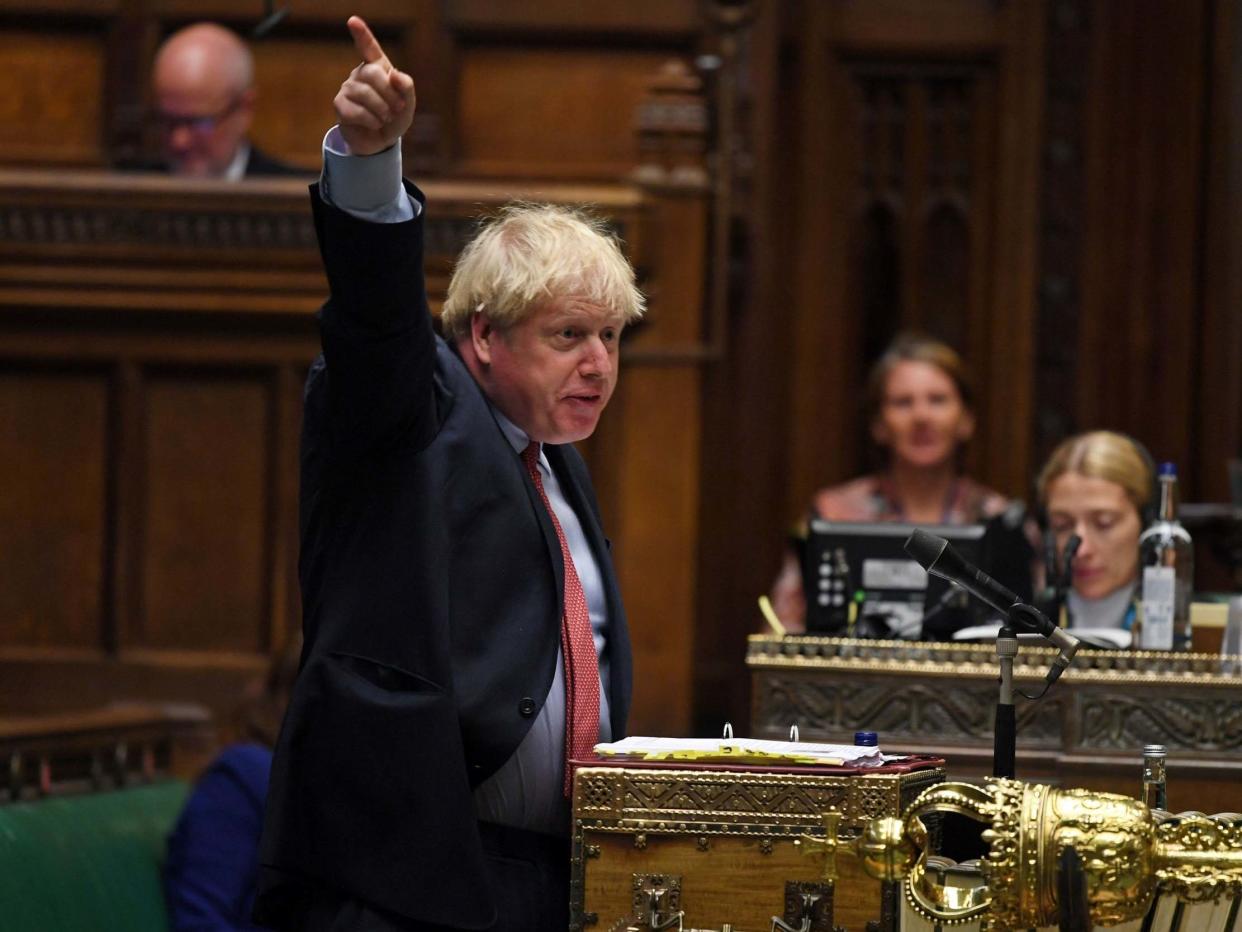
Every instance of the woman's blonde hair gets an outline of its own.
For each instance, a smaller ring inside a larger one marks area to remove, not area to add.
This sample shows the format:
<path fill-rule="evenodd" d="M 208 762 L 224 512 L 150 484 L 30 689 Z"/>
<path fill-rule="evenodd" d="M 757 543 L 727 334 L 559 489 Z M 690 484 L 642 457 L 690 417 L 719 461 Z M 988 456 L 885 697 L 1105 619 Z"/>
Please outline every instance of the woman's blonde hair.
<path fill-rule="evenodd" d="M 1151 506 L 1155 479 L 1149 455 L 1132 439 L 1123 434 L 1111 431 L 1099 430 L 1072 436 L 1061 443 L 1053 452 L 1039 474 L 1036 484 L 1037 495 L 1041 504 L 1047 506 L 1049 485 L 1060 476 L 1068 473 L 1107 480 L 1120 486 L 1141 515 Z"/>
<path fill-rule="evenodd" d="M 468 335 L 474 313 L 483 312 L 492 324 L 503 329 L 521 322 L 539 302 L 552 297 L 577 296 L 620 314 L 627 325 L 641 317 L 645 309 L 644 298 L 636 286 L 633 268 L 623 254 L 618 240 L 602 219 L 582 210 L 561 205 L 518 203 L 509 205 L 487 221 L 458 257 L 440 317 L 446 333 L 458 339 Z"/>

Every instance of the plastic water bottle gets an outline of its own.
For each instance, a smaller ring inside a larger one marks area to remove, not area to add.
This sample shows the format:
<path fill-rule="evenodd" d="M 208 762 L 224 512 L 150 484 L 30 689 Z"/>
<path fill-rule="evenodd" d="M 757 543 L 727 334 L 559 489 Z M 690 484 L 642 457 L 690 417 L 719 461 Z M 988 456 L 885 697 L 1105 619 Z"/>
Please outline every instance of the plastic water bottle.
<path fill-rule="evenodd" d="M 1193 587 L 1193 546 L 1190 534 L 1182 527 L 1177 518 L 1178 494 L 1176 467 L 1171 463 L 1163 463 L 1159 470 L 1160 503 L 1157 518 L 1139 537 L 1142 618 L 1137 647 L 1146 650 L 1189 650 L 1191 641 L 1190 606 Z"/>

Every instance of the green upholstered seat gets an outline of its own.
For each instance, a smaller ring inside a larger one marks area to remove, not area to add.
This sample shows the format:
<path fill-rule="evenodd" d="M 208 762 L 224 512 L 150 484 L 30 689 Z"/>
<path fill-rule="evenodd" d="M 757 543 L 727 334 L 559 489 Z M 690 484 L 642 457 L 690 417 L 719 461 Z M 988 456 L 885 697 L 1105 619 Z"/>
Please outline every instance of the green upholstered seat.
<path fill-rule="evenodd" d="M 168 927 L 161 877 L 166 838 L 187 796 L 186 784 L 170 780 L 140 787 L 0 805 L 0 926 L 13 932 L 164 932 Z"/>

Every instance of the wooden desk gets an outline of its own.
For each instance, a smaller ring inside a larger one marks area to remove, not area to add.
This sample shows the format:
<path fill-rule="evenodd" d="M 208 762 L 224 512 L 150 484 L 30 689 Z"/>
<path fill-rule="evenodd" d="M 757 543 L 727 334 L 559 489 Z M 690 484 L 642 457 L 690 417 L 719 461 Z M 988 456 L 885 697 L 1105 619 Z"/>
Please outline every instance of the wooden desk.
<path fill-rule="evenodd" d="M 1037 703 L 1019 698 L 1017 772 L 1019 778 L 1138 795 L 1142 745 L 1157 742 L 1168 747 L 1169 806 L 1176 810 L 1235 811 L 1242 807 L 1242 676 L 1218 673 L 1219 656 L 1209 654 L 1082 650 L 1060 681 Z M 752 681 L 751 735 L 783 740 L 796 723 L 804 740 L 848 741 L 856 729 L 876 730 L 885 751 L 937 754 L 946 758 L 949 779 L 967 779 L 990 774 L 998 668 L 992 645 L 857 640 L 843 638 L 750 636 L 747 659 Z M 1023 645 L 1014 670 L 1017 687 L 1030 695 L 1038 691 L 1055 652 Z"/>

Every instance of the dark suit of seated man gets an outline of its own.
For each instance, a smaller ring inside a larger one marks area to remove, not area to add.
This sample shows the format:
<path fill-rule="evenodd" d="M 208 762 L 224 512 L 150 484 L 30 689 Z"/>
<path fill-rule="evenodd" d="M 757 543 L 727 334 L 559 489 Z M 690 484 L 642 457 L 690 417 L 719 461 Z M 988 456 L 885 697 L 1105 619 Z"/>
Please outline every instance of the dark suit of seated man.
<path fill-rule="evenodd" d="M 152 75 L 152 86 L 163 151 L 163 168 L 172 174 L 185 177 L 237 180 L 249 177 L 307 174 L 302 170 L 273 158 L 257 149 L 247 137 L 253 120 L 256 96 L 253 58 L 245 43 L 231 31 L 214 23 L 202 22 L 185 27 L 168 37 L 157 52 Z"/>
<path fill-rule="evenodd" d="M 572 443 L 590 436 L 616 385 L 620 331 L 644 311 L 631 268 L 601 222 L 577 211 L 551 206 L 515 206 L 485 226 L 459 257 L 443 310 L 444 339 L 436 336 L 426 304 L 422 264 L 424 207 L 417 189 L 401 187 L 399 141 L 414 117 L 414 82 L 391 65 L 362 19 L 348 21 L 361 59 L 334 101 L 339 123 L 324 140 L 324 172 L 312 204 L 331 294 L 321 314 L 323 353 L 308 378 L 303 429 L 300 562 L 305 636 L 303 662 L 275 755 L 263 842 L 256 919 L 281 930 L 384 930 L 482 929 L 541 932 L 568 927 L 569 811 L 567 758 L 589 754 L 594 741 L 622 737 L 630 700 L 630 652 L 624 615 L 589 475 Z"/>

